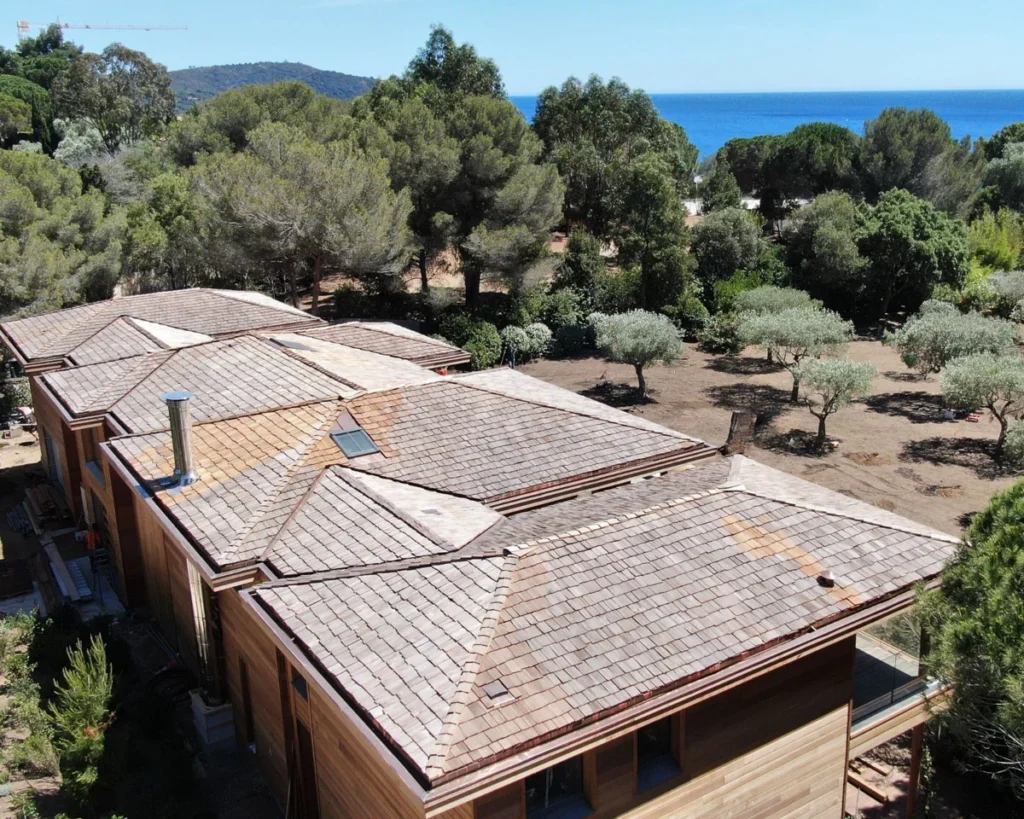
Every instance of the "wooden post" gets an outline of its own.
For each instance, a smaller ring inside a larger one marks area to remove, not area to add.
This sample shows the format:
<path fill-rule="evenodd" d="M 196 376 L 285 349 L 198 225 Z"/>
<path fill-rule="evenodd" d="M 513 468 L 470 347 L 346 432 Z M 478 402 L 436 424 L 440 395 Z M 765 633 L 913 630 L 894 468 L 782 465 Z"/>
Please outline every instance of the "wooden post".
<path fill-rule="evenodd" d="M 747 445 L 753 439 L 756 421 L 756 415 L 746 411 L 733 411 L 727 441 L 723 449 L 726 454 L 738 454 L 744 452 Z"/>
<path fill-rule="evenodd" d="M 911 754 L 906 815 L 907 819 L 914 819 L 916 814 L 919 789 L 920 773 L 925 725 L 923 723 L 916 726 L 913 730 L 912 735 Z"/>

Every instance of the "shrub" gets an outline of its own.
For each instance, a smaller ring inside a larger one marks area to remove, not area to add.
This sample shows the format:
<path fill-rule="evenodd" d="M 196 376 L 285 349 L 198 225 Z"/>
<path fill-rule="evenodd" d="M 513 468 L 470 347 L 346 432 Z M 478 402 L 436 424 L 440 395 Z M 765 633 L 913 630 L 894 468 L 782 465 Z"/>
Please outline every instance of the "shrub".
<path fill-rule="evenodd" d="M 710 313 L 698 297 L 684 294 L 676 305 L 665 308 L 664 312 L 676 325 L 680 329 L 687 340 L 695 339 L 700 331 L 704 329 L 710 319 Z"/>
<path fill-rule="evenodd" d="M 1024 422 L 1018 421 L 1008 428 L 1004 443 L 1004 458 L 1006 463 L 1018 470 L 1024 470 Z"/>
<path fill-rule="evenodd" d="M 999 272 L 992 275 L 989 280 L 989 284 L 996 297 L 995 309 L 1001 316 L 1009 317 L 1018 304 L 1024 300 L 1024 271 L 1017 270 L 1008 272 Z"/>
<path fill-rule="evenodd" d="M 514 369 L 517 363 L 525 360 L 528 354 L 529 339 L 524 329 L 510 324 L 502 330 L 500 334 L 503 345 L 505 357 Z"/>
<path fill-rule="evenodd" d="M 556 290 L 567 288 L 577 291 L 584 306 L 592 306 L 597 296 L 598 284 L 605 274 L 605 261 L 601 254 L 601 241 L 583 228 L 574 228 L 569 236 L 566 251 L 556 270 L 552 286 Z"/>
<path fill-rule="evenodd" d="M 704 329 L 698 335 L 698 342 L 701 350 L 708 353 L 735 355 L 741 352 L 744 346 L 739 336 L 739 317 L 734 314 L 719 314 L 711 317 Z"/>
<path fill-rule="evenodd" d="M 756 272 L 752 272 L 742 269 L 734 272 L 729 279 L 716 282 L 714 286 L 714 307 L 716 312 L 723 313 L 734 312 L 736 299 L 739 294 L 756 289 L 763 284 L 760 275 Z"/>
<path fill-rule="evenodd" d="M 540 322 L 534 322 L 526 327 L 525 331 L 528 341 L 528 355 L 535 358 L 547 355 L 550 350 L 552 339 L 552 332 L 546 325 Z"/>
<path fill-rule="evenodd" d="M 648 394 L 644 369 L 657 361 L 669 363 L 677 358 L 682 348 L 677 329 L 666 316 L 639 310 L 603 317 L 596 322 L 597 345 L 607 357 L 614 361 L 631 364 L 636 372 L 641 397 L 646 398 Z"/>
<path fill-rule="evenodd" d="M 773 313 L 792 308 L 821 308 L 822 304 L 817 300 L 813 300 L 807 292 L 798 289 L 778 287 L 773 285 L 763 285 L 758 287 L 738 293 L 734 300 L 735 311 L 739 313 L 749 312 L 758 314 Z"/>
<path fill-rule="evenodd" d="M 545 295 L 543 299 L 539 318 L 552 330 L 556 330 L 562 326 L 578 324 L 582 318 L 582 299 L 576 290 L 569 288 L 556 290 Z"/>
<path fill-rule="evenodd" d="M 577 355 L 593 345 L 594 341 L 594 336 L 589 326 L 584 324 L 564 325 L 555 332 L 553 343 L 553 352 L 556 356 L 565 357 Z"/>
<path fill-rule="evenodd" d="M 502 349 L 502 341 L 497 329 L 493 324 L 483 321 L 475 321 L 473 325 L 471 332 L 467 341 L 461 345 L 471 356 L 471 367 L 477 370 L 492 367 L 500 361 Z"/>
<path fill-rule="evenodd" d="M 940 372 L 951 360 L 980 352 L 1003 353 L 1012 348 L 1017 337 L 1017 327 L 1012 323 L 1001 319 L 987 318 L 976 313 L 960 314 L 948 309 L 929 308 L 929 312 L 923 313 L 909 321 L 896 332 L 886 335 L 885 343 L 898 349 L 905 365 L 924 374 Z"/>
<path fill-rule="evenodd" d="M 947 303 L 959 309 L 962 298 L 961 291 L 948 284 L 943 283 L 935 286 L 932 291 L 930 301 Z"/>
<path fill-rule="evenodd" d="M 626 312 L 637 308 L 640 302 L 640 274 L 635 270 L 624 270 L 617 273 L 611 272 L 599 277 L 595 305 L 598 311 L 609 314 Z"/>
<path fill-rule="evenodd" d="M 919 309 L 919 315 L 922 316 L 936 314 L 957 315 L 958 311 L 955 305 L 947 301 L 933 298 L 923 302 Z"/>
<path fill-rule="evenodd" d="M 94 634 L 87 648 L 79 641 L 74 648 L 68 651 L 68 664 L 64 671 L 64 682 L 56 687 L 56 702 L 51 705 L 51 714 L 55 730 L 55 743 L 60 755 L 64 789 L 81 805 L 85 805 L 90 791 L 98 779 L 98 765 L 103 755 L 105 733 L 108 726 L 114 682 L 113 670 L 107 661 L 106 648 L 102 638 Z"/>

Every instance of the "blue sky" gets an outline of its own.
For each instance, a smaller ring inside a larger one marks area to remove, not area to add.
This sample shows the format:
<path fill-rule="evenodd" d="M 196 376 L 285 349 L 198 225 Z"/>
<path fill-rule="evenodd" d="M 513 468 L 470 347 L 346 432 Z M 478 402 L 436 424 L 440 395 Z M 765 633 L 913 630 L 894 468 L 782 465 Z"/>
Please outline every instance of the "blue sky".
<path fill-rule="evenodd" d="M 0 44 L 13 44 L 16 18 L 42 24 L 58 17 L 71 23 L 162 24 L 189 25 L 188 32 L 68 32 L 71 38 L 94 51 L 115 40 L 143 50 L 172 69 L 211 64 L 288 60 L 359 75 L 380 76 L 400 72 L 427 36 L 431 23 L 441 22 L 499 63 L 510 94 L 532 94 L 571 75 L 621 76 L 628 84 L 653 92 L 975 89 L 1020 88 L 1024 83 L 1024 19 L 1019 0 L 992 0 L 976 5 L 948 0 L 519 0 L 277 0 L 177 0 L 173 3 L 120 0 L 12 0 L 2 3 L 5 14 Z"/>

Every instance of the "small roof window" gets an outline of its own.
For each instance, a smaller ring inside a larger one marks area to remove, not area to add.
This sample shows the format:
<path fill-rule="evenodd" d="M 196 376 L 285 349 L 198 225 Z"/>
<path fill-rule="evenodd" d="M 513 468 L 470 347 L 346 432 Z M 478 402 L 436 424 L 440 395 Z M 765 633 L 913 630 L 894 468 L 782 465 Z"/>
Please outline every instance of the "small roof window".
<path fill-rule="evenodd" d="M 366 431 L 358 427 L 353 430 L 333 432 L 330 437 L 348 459 L 379 453 L 380 449 Z"/>

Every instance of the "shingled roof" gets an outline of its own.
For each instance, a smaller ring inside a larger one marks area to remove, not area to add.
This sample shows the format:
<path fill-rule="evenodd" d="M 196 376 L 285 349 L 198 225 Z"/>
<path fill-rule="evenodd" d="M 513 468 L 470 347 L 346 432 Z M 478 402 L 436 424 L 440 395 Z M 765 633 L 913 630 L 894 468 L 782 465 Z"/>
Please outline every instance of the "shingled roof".
<path fill-rule="evenodd" d="M 244 594 L 271 615 L 363 714 L 402 759 L 432 784 L 517 752 L 815 627 L 938 574 L 956 549 L 952 537 L 736 456 L 510 518 L 464 548 L 443 556 L 262 584 Z M 483 687 L 499 681 L 509 694 L 492 700 Z M 827 570 L 836 578 L 831 588 L 817 580 Z M 520 542 L 529 530 L 541 536 Z"/>
<path fill-rule="evenodd" d="M 318 481 L 323 471 L 336 466 L 428 491 L 450 498 L 462 498 L 500 510 L 509 500 L 579 481 L 590 481 L 631 469 L 651 471 L 650 464 L 667 466 L 714 451 L 701 441 L 614 411 L 587 399 L 558 400 L 544 395 L 515 397 L 507 390 L 493 390 L 473 378 L 439 378 L 435 381 L 194 425 L 193 441 L 200 480 L 170 494 L 159 483 L 173 471 L 169 433 L 161 432 L 115 438 L 109 449 L 151 487 L 158 502 L 219 568 L 266 557 L 282 574 L 352 565 L 351 547 L 316 544 L 317 554 L 299 555 L 302 539 L 293 540 L 297 550 L 292 560 L 266 551 L 290 534 L 282 529 L 290 518 L 294 527 L 306 512 L 299 507 L 324 503 L 320 495 L 336 484 L 331 480 Z M 373 440 L 381 453 L 348 459 L 328 434 L 340 423 L 361 426 Z M 422 546 L 405 541 L 407 558 L 422 553 Z M 399 554 L 392 548 L 385 559 L 395 559 Z"/>
<path fill-rule="evenodd" d="M 471 356 L 460 348 L 440 340 L 428 337 L 397 324 L 390 322 L 347 321 L 343 323 L 324 326 L 301 331 L 304 335 L 372 352 L 400 357 L 425 367 L 434 368 L 448 367 L 468 363 Z"/>
<path fill-rule="evenodd" d="M 174 350 L 161 350 L 130 358 L 45 373 L 40 379 L 73 418 L 89 418 L 108 414 L 128 432 L 148 432 L 167 428 L 167 413 L 161 397 L 166 392 L 185 389 L 193 393 L 192 416 L 195 421 L 213 420 L 339 397 L 350 398 L 365 390 L 442 380 L 442 376 L 402 359 L 289 334 L 267 337 L 244 335 Z"/>
<path fill-rule="evenodd" d="M 255 292 L 206 289 L 192 289 L 135 295 L 74 307 L 48 314 L 0 323 L 0 337 L 24 365 L 60 363 L 64 358 L 75 364 L 87 364 L 124 358 L 158 350 L 172 349 L 222 336 L 255 330 L 298 329 L 319 324 L 319 320 L 297 309 Z"/>

